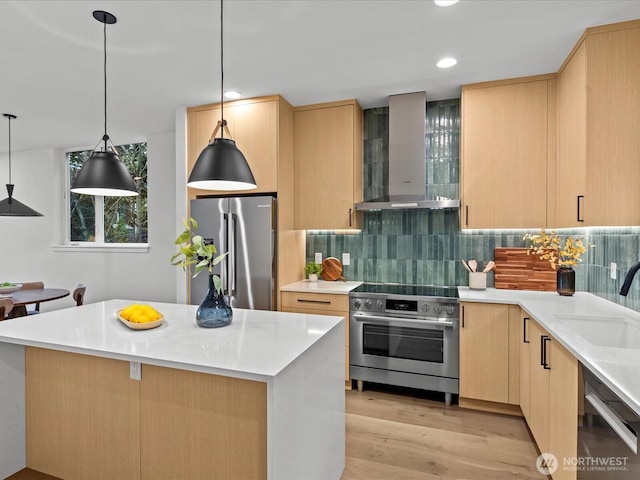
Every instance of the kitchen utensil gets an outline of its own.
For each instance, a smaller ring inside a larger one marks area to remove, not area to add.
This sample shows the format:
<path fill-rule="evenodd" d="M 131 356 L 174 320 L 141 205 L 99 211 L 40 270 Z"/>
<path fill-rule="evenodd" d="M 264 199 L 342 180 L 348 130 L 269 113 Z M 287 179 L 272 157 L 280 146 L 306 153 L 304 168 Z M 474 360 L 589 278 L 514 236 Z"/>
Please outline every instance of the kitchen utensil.
<path fill-rule="evenodd" d="M 527 248 L 495 248 L 494 253 L 495 264 L 494 284 L 497 289 L 525 290 L 544 291 L 556 291 L 557 285 L 556 272 L 547 260 L 542 260 L 536 255 L 527 255 Z"/>
<path fill-rule="evenodd" d="M 495 267 L 495 262 L 491 260 L 485 265 L 485 266 L 482 271 L 482 273 L 486 273 L 494 269 Z"/>
<path fill-rule="evenodd" d="M 328 257 L 323 260 L 322 265 L 323 269 L 322 276 L 325 281 L 333 281 L 340 280 L 344 281 L 348 280 L 342 275 L 342 270 L 343 266 L 340 260 L 334 257 Z"/>
<path fill-rule="evenodd" d="M 470 268 L 472 272 L 477 272 L 477 261 L 474 259 L 472 259 L 468 261 L 469 268 Z"/>
<path fill-rule="evenodd" d="M 469 288 L 473 290 L 486 290 L 486 273 L 480 272 L 471 272 L 469 276 Z"/>
<path fill-rule="evenodd" d="M 472 271 L 465 260 L 464 259 L 462 260 L 461 261 L 465 268 L 469 273 L 472 273 Z"/>

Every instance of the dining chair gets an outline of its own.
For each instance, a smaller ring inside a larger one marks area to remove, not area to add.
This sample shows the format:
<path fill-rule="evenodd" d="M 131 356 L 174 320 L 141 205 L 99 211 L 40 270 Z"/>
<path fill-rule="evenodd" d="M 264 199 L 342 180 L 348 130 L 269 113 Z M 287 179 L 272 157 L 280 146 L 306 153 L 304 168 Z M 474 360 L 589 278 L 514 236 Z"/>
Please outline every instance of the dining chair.
<path fill-rule="evenodd" d="M 83 305 L 84 295 L 85 295 L 86 287 L 83 283 L 79 283 L 75 288 L 73 292 L 73 298 L 76 302 L 76 305 L 79 306 Z"/>
<path fill-rule="evenodd" d="M 44 288 L 44 283 L 40 281 L 36 282 L 28 282 L 22 283 L 22 288 L 23 290 L 32 289 L 40 289 Z M 29 315 L 31 315 L 40 313 L 40 303 L 36 303 L 34 309 L 27 309 L 28 316 Z"/>
<path fill-rule="evenodd" d="M 3 298 L 1 299 L 0 300 L 0 321 L 5 320 L 8 315 L 12 310 L 14 305 L 12 299 L 10 298 Z"/>

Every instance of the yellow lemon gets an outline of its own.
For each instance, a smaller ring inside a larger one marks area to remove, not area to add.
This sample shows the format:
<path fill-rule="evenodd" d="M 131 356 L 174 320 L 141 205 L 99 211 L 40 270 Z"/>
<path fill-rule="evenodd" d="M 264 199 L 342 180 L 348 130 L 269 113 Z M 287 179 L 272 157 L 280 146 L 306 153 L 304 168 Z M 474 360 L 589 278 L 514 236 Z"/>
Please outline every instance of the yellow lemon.
<path fill-rule="evenodd" d="M 131 310 L 127 308 L 120 312 L 120 316 L 126 320 L 129 320 L 131 316 Z"/>

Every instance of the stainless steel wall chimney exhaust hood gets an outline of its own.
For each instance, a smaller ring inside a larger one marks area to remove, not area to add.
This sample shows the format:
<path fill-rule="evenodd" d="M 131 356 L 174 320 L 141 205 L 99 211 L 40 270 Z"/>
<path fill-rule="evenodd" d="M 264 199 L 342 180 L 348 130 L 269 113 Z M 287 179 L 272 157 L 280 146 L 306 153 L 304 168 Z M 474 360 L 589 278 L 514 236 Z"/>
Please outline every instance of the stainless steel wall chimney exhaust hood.
<path fill-rule="evenodd" d="M 426 115 L 426 92 L 417 92 L 408 94 L 389 96 L 389 195 L 375 199 L 355 204 L 355 211 L 369 211 L 399 209 L 455 209 L 460 207 L 460 200 L 438 197 L 429 199 L 426 195 L 426 148 L 425 137 Z"/>

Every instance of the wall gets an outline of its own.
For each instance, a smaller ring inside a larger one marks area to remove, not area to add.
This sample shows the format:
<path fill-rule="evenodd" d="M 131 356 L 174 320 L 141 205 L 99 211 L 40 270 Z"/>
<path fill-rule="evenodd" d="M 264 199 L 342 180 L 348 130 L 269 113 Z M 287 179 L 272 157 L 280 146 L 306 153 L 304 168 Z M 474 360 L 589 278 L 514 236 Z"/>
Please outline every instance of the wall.
<path fill-rule="evenodd" d="M 404 211 L 365 212 L 362 231 L 351 234 L 334 234 L 330 232 L 307 232 L 307 261 L 312 261 L 315 252 L 340 258 L 343 253 L 351 253 L 351 265 L 344 267 L 344 274 L 349 280 L 444 285 L 468 285 L 468 276 L 459 259 L 477 259 L 481 264 L 492 259 L 495 247 L 525 247 L 523 236 L 527 231 L 459 230 L 459 211 L 404 210 Z M 560 230 L 561 235 L 581 236 L 594 245 L 583 258 L 583 262 L 576 269 L 576 289 L 587 291 L 635 309 L 640 309 L 640 277 L 633 285 L 628 298 L 621 297 L 618 293 L 628 268 L 640 259 L 640 227 Z M 427 194 L 459 198 L 459 99 L 438 102 L 428 102 L 427 108 L 426 144 Z M 388 177 L 388 107 L 364 110 L 364 195 L 367 200 L 384 194 Z M 610 279 L 610 262 L 617 263 L 617 280 Z M 493 286 L 493 274 L 488 275 L 488 285 Z"/>
<path fill-rule="evenodd" d="M 64 181 L 65 161 L 64 150 L 48 149 L 12 152 L 12 179 L 16 187 L 14 193 L 17 199 L 42 213 L 44 217 L 0 217 L 0 227 L 3 233 L 0 237 L 1 266 L 0 281 L 43 281 L 46 286 L 72 289 L 80 281 L 87 286 L 85 302 L 90 303 L 111 298 L 117 298 L 172 302 L 176 301 L 176 268 L 171 266 L 169 259 L 174 250 L 176 208 L 175 179 L 175 132 L 148 136 L 149 214 L 149 251 L 144 253 L 56 251 L 51 247 L 64 241 L 64 211 L 66 200 Z M 42 311 L 75 305 L 71 297 L 41 305 Z M 8 171 L 8 155 L 0 155 L 0 175 Z"/>

